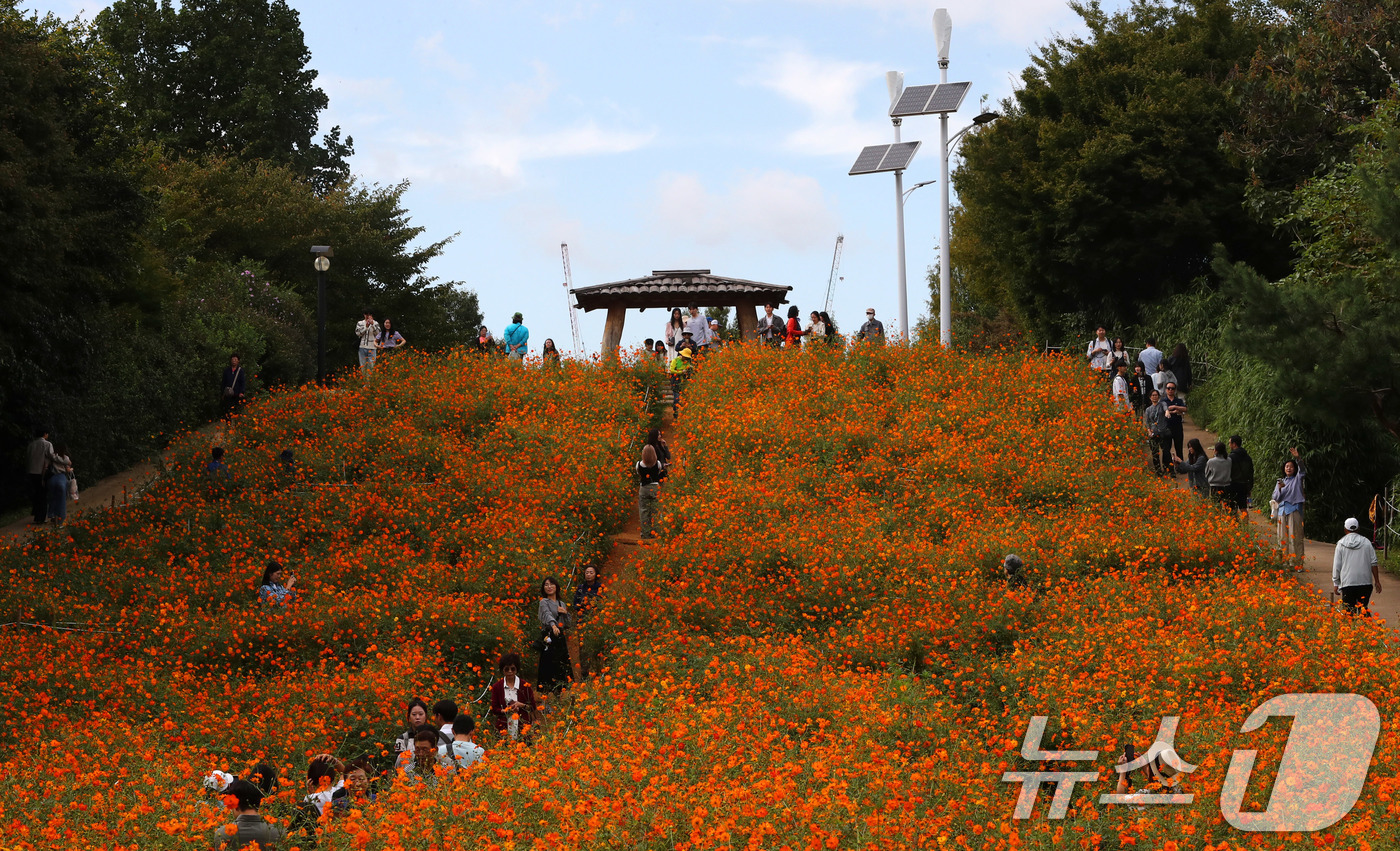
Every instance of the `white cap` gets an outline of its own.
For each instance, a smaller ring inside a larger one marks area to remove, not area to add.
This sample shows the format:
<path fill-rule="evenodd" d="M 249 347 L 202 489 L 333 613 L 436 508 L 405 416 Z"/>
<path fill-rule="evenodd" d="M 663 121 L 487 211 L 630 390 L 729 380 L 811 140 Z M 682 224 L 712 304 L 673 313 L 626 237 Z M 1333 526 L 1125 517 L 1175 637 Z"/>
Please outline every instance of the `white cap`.
<path fill-rule="evenodd" d="M 1356 532 L 1359 528 L 1359 521 L 1355 518 L 1348 518 L 1344 524 L 1344 528 L 1348 531 Z"/>
<path fill-rule="evenodd" d="M 236 778 L 232 775 L 224 771 L 216 770 L 203 778 L 203 786 L 207 789 L 217 792 L 223 792 Z"/>

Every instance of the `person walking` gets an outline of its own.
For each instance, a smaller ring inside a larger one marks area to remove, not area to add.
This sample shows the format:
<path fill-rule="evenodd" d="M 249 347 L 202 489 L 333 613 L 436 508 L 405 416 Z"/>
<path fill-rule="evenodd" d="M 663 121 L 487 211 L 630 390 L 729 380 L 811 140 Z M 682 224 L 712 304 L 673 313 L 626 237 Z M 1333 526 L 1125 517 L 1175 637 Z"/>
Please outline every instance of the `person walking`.
<path fill-rule="evenodd" d="M 692 350 L 688 342 L 683 342 L 678 354 L 670 363 L 668 370 L 673 400 L 673 418 L 678 418 L 682 392 L 690 374 L 693 359 Z"/>
<path fill-rule="evenodd" d="M 700 310 L 696 304 L 691 304 L 688 309 L 689 315 L 685 322 L 683 331 L 689 331 L 691 336 L 691 342 L 694 348 L 693 354 L 703 353 L 710 341 L 710 323 L 700 312 Z"/>
<path fill-rule="evenodd" d="M 1242 512 L 1247 520 L 1250 500 L 1254 485 L 1254 467 L 1252 459 L 1248 452 L 1243 448 L 1242 439 L 1239 435 L 1232 435 L 1229 440 L 1231 467 L 1231 475 L 1234 506 L 1237 512 Z"/>
<path fill-rule="evenodd" d="M 34 439 L 29 443 L 27 453 L 27 471 L 31 500 L 32 517 L 34 525 L 41 525 L 46 522 L 48 515 L 48 496 L 44 481 L 54 455 L 54 448 L 48 439 L 49 433 L 46 428 L 35 428 Z"/>
<path fill-rule="evenodd" d="M 552 577 L 547 577 L 541 582 L 538 606 L 538 618 L 542 633 L 543 648 L 540 653 L 537 682 L 541 690 L 548 692 L 567 687 L 571 677 L 565 634 L 569 624 L 567 606 L 561 599 L 559 583 Z"/>
<path fill-rule="evenodd" d="M 1143 365 L 1145 373 L 1149 376 L 1155 373 L 1164 355 L 1156 346 L 1156 339 L 1150 336 L 1146 341 L 1146 345 L 1139 354 L 1138 359 Z"/>
<path fill-rule="evenodd" d="M 1232 464 L 1225 442 L 1217 442 L 1213 448 L 1214 456 L 1206 462 L 1205 477 L 1211 496 L 1217 504 L 1232 512 L 1234 508 L 1232 481 Z"/>
<path fill-rule="evenodd" d="M 1147 429 L 1150 443 L 1150 452 L 1153 469 L 1160 476 L 1173 475 L 1172 456 L 1172 433 L 1170 425 L 1166 418 L 1166 406 L 1162 403 L 1159 391 L 1154 390 L 1150 393 L 1148 406 L 1144 411 L 1144 423 Z"/>
<path fill-rule="evenodd" d="M 64 442 L 60 441 L 54 444 L 53 454 L 50 463 L 50 476 L 46 485 L 48 495 L 47 516 L 48 522 L 60 524 L 66 521 L 67 503 L 69 496 L 69 484 L 74 472 L 74 467 Z"/>
<path fill-rule="evenodd" d="M 1183 343 L 1178 343 L 1174 348 L 1170 356 L 1165 359 L 1169 364 L 1169 368 L 1174 375 L 1178 386 L 1178 392 L 1182 399 L 1186 399 L 1192 388 L 1192 366 L 1187 346 Z"/>
<path fill-rule="evenodd" d="M 246 387 L 246 377 L 241 366 L 241 360 L 239 354 L 231 354 L 229 365 L 223 372 L 221 383 L 221 402 L 223 410 L 222 414 L 224 419 L 228 419 L 245 399 Z"/>
<path fill-rule="evenodd" d="M 677 307 L 672 309 L 664 330 L 663 339 L 665 345 L 666 363 L 672 360 L 677 354 L 685 326 L 685 322 L 681 309 Z"/>
<path fill-rule="evenodd" d="M 638 504 L 641 540 L 649 540 L 653 538 L 653 518 L 659 498 L 661 482 L 666 476 L 666 469 L 659 461 L 655 448 L 650 444 L 645 444 L 642 449 L 641 459 L 635 466 L 634 471 L 638 484 Z"/>
<path fill-rule="evenodd" d="M 381 331 L 380 325 L 375 320 L 371 312 L 367 310 L 362 313 L 362 319 L 356 324 L 356 333 L 358 340 L 358 350 L 359 364 L 362 371 L 362 376 L 367 379 L 372 372 L 378 349 L 378 342 Z"/>
<path fill-rule="evenodd" d="M 1305 553 L 1305 545 L 1303 511 L 1305 503 L 1304 482 L 1306 474 L 1305 466 L 1297 448 L 1289 447 L 1292 458 L 1284 463 L 1281 477 L 1277 479 L 1271 495 L 1271 508 L 1277 524 L 1276 531 L 1278 545 L 1288 554 L 1303 558 Z"/>
<path fill-rule="evenodd" d="M 1133 406 L 1131 395 L 1126 361 L 1117 361 L 1116 366 L 1116 374 L 1112 380 L 1111 389 L 1111 397 L 1116 407 L 1122 410 L 1131 410 Z"/>
<path fill-rule="evenodd" d="M 856 338 L 860 341 L 876 343 L 881 345 L 885 344 L 885 330 L 883 324 L 876 319 L 876 310 L 872 307 L 865 310 L 866 320 L 860 328 Z"/>
<path fill-rule="evenodd" d="M 1370 617 L 1369 603 L 1372 593 L 1380 594 L 1382 589 L 1377 555 L 1371 542 L 1359 533 L 1359 521 L 1355 518 L 1348 518 L 1344 524 L 1346 533 L 1335 546 L 1332 573 L 1333 592 L 1340 595 L 1347 614 L 1363 613 Z"/>
<path fill-rule="evenodd" d="M 503 341 L 505 345 L 508 359 L 517 365 L 523 366 L 523 361 L 528 353 L 528 342 L 529 334 L 528 330 L 523 324 L 523 313 L 517 312 L 513 314 L 511 325 L 507 326 L 503 334 Z"/>
<path fill-rule="evenodd" d="M 764 345 L 770 348 L 780 348 L 784 335 L 784 324 L 782 318 L 775 314 L 776 305 L 770 303 L 764 305 L 764 315 L 758 319 L 758 332 L 759 338 Z"/>

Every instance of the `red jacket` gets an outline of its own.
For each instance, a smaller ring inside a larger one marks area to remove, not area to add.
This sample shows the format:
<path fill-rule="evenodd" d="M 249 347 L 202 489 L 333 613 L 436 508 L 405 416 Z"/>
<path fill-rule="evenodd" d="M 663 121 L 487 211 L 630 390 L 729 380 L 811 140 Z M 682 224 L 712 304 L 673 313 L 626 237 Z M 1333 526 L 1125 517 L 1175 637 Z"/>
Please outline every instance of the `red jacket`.
<path fill-rule="evenodd" d="M 503 735 L 507 732 L 509 713 L 506 708 L 504 677 L 494 682 L 491 687 L 491 704 L 490 713 L 498 733 Z M 521 726 L 532 725 L 536 722 L 537 705 L 533 688 L 521 677 L 516 700 L 528 708 L 528 712 L 521 718 Z"/>

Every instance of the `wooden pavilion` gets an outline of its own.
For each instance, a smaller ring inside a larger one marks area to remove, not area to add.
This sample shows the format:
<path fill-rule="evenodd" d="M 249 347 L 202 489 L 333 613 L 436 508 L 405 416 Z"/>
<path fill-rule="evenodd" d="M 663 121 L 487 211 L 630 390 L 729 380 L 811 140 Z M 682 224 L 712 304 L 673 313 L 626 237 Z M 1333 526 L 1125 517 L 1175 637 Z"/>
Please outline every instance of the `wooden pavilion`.
<path fill-rule="evenodd" d="M 714 275 L 708 269 L 696 270 L 659 270 L 646 277 L 570 289 L 578 308 L 585 310 L 608 309 L 602 344 L 603 357 L 616 356 L 619 348 L 627 309 L 659 308 L 666 311 L 679 306 L 684 312 L 691 303 L 701 307 L 734 306 L 742 339 L 749 340 L 757 338 L 757 308 L 768 303 L 779 305 L 785 303 L 792 287 Z"/>

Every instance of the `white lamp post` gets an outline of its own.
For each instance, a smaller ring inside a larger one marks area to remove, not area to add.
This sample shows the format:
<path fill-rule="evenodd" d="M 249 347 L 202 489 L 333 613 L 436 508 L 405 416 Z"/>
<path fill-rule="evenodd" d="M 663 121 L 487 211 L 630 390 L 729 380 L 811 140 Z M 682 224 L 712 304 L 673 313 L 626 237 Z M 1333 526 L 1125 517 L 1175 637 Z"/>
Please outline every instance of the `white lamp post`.
<path fill-rule="evenodd" d="M 946 348 L 952 345 L 951 308 L 951 271 L 948 247 L 950 240 L 949 205 L 949 168 L 948 113 L 944 111 L 940 116 L 940 240 L 941 244 L 939 318 L 941 344 Z M 945 8 L 935 10 L 933 25 L 937 45 L 940 74 L 940 83 L 948 83 L 949 54 L 952 26 L 950 15 Z"/>

